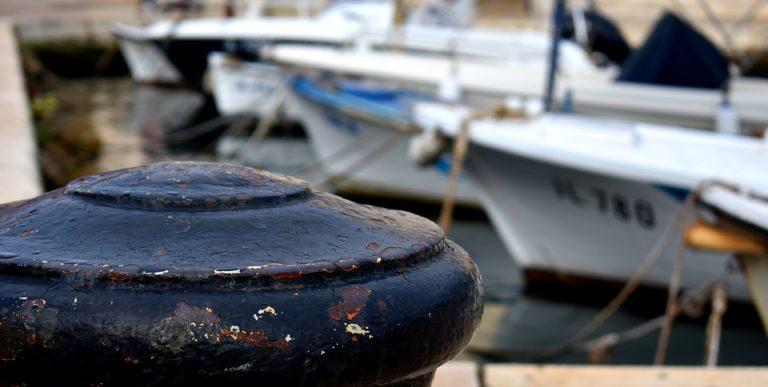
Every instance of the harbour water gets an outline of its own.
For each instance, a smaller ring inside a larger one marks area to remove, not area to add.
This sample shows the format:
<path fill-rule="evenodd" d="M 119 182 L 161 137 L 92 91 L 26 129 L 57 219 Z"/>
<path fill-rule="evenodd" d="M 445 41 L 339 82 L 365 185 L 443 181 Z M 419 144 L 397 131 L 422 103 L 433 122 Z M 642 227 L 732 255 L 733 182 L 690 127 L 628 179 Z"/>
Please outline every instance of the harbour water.
<path fill-rule="evenodd" d="M 592 295 L 567 294 L 525 290 L 522 275 L 484 214 L 478 209 L 458 210 L 451 237 L 468 251 L 479 266 L 485 288 L 486 308 L 483 323 L 473 342 L 463 356 L 484 361 L 540 361 L 543 354 L 566 341 L 599 312 L 602 301 L 586 299 Z M 156 161 L 171 160 L 217 160 L 215 142 L 197 143 L 193 146 L 169 146 L 169 140 L 183 129 L 216 120 L 215 116 L 200 113 L 211 107 L 201 94 L 185 90 L 136 85 L 126 78 L 91 78 L 56 82 L 50 90 L 77 122 L 87 122 L 95 130 L 101 145 L 99 156 L 93 163 L 92 172 L 129 167 Z M 721 347 L 720 365 L 768 365 L 768 342 L 754 312 L 742 307 L 737 318 L 726 315 Z M 695 320 L 678 318 L 673 327 L 667 363 L 674 365 L 700 365 L 704 355 L 706 319 L 705 315 Z M 292 135 L 287 146 L 285 141 L 267 141 L 245 157 L 252 163 L 281 159 L 280 163 L 266 164 L 281 173 L 299 170 L 314 161 L 309 148 Z M 624 343 L 609 351 L 593 354 L 592 361 L 599 358 L 611 364 L 651 364 L 658 336 L 654 333 Z M 655 312 L 634 306 L 619 311 L 594 337 L 624 331 L 658 316 Z M 354 196 L 354 200 L 412 211 L 433 219 L 437 218 L 438 206 L 397 200 L 383 200 Z M 582 352 L 552 359 L 555 363 L 588 363 L 590 355 Z M 225 136 L 230 143 L 223 148 L 237 149 L 239 141 Z M 299 158 L 290 153 L 304 148 Z M 605 298 L 610 298 L 610 292 L 606 291 Z"/>

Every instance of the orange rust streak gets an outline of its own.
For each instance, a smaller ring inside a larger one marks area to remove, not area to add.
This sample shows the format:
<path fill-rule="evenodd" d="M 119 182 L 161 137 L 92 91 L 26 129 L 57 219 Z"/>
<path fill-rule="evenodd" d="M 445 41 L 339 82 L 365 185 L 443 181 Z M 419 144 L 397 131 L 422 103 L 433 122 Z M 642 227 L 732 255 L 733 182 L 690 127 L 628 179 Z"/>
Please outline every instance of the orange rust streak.
<path fill-rule="evenodd" d="M 235 332 L 229 329 L 223 329 L 221 333 L 236 340 L 239 340 L 258 347 L 266 347 L 282 349 L 287 349 L 289 346 L 288 342 L 284 341 L 270 341 L 267 335 L 263 331 L 257 330 L 252 332 L 242 331 Z"/>
<path fill-rule="evenodd" d="M 329 308 L 328 313 L 330 318 L 337 321 L 341 321 L 345 317 L 350 321 L 360 314 L 362 310 L 365 306 L 371 293 L 370 289 L 358 286 L 351 286 L 340 290 L 341 300 L 339 303 Z"/>
<path fill-rule="evenodd" d="M 362 310 L 362 306 L 354 311 L 349 313 L 347 313 L 347 317 L 350 321 L 354 319 Z"/>
<path fill-rule="evenodd" d="M 114 281 L 118 282 L 125 281 L 129 279 L 129 276 L 125 274 L 121 273 L 113 272 L 108 272 L 106 276 L 111 280 Z"/>
<path fill-rule="evenodd" d="M 299 278 L 304 274 L 300 272 L 294 272 L 292 273 L 288 273 L 276 274 L 271 277 L 274 279 L 295 279 Z"/>

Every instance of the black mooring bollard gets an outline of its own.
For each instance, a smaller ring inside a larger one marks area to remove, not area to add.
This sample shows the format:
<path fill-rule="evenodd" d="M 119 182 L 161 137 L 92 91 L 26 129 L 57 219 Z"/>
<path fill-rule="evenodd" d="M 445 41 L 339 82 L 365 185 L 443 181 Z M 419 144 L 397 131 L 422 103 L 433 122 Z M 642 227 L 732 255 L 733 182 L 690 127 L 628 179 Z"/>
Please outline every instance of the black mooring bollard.
<path fill-rule="evenodd" d="M 0 207 L 0 384 L 203 384 L 277 386 L 308 385 L 335 386 L 429 386 L 436 367 L 457 354 L 470 340 L 482 314 L 482 292 L 476 268 L 464 250 L 444 237 L 437 225 L 410 213 L 360 205 L 327 193 L 314 192 L 304 181 L 242 167 L 207 163 L 162 163 L 77 179 L 65 187 L 34 199 Z"/>

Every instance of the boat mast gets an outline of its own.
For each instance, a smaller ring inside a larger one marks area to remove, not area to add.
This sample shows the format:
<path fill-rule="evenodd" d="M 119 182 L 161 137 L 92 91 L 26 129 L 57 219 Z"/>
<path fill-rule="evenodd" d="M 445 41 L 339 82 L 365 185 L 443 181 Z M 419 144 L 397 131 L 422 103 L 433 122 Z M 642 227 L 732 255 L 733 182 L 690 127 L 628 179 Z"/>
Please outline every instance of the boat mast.
<path fill-rule="evenodd" d="M 544 105 L 546 111 L 553 111 L 553 96 L 555 85 L 555 77 L 557 70 L 559 51 L 559 41 L 562 34 L 562 30 L 566 21 L 565 8 L 565 0 L 555 0 L 555 6 L 553 11 L 552 26 L 552 39 L 548 72 L 546 85 Z"/>

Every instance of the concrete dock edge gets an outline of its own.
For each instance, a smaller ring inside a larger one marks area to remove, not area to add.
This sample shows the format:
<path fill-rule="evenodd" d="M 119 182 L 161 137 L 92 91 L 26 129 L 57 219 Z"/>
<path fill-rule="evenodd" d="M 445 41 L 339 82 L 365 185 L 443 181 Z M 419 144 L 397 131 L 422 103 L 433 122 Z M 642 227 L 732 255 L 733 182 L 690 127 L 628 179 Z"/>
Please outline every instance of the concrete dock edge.
<path fill-rule="evenodd" d="M 24 84 L 24 77 L 21 64 L 20 55 L 12 23 L 6 20 L 0 20 L 0 181 L 3 185 L 0 189 L 0 204 L 34 197 L 42 193 L 43 189 L 38 162 L 37 151 L 35 136 L 30 114 L 29 106 Z"/>

